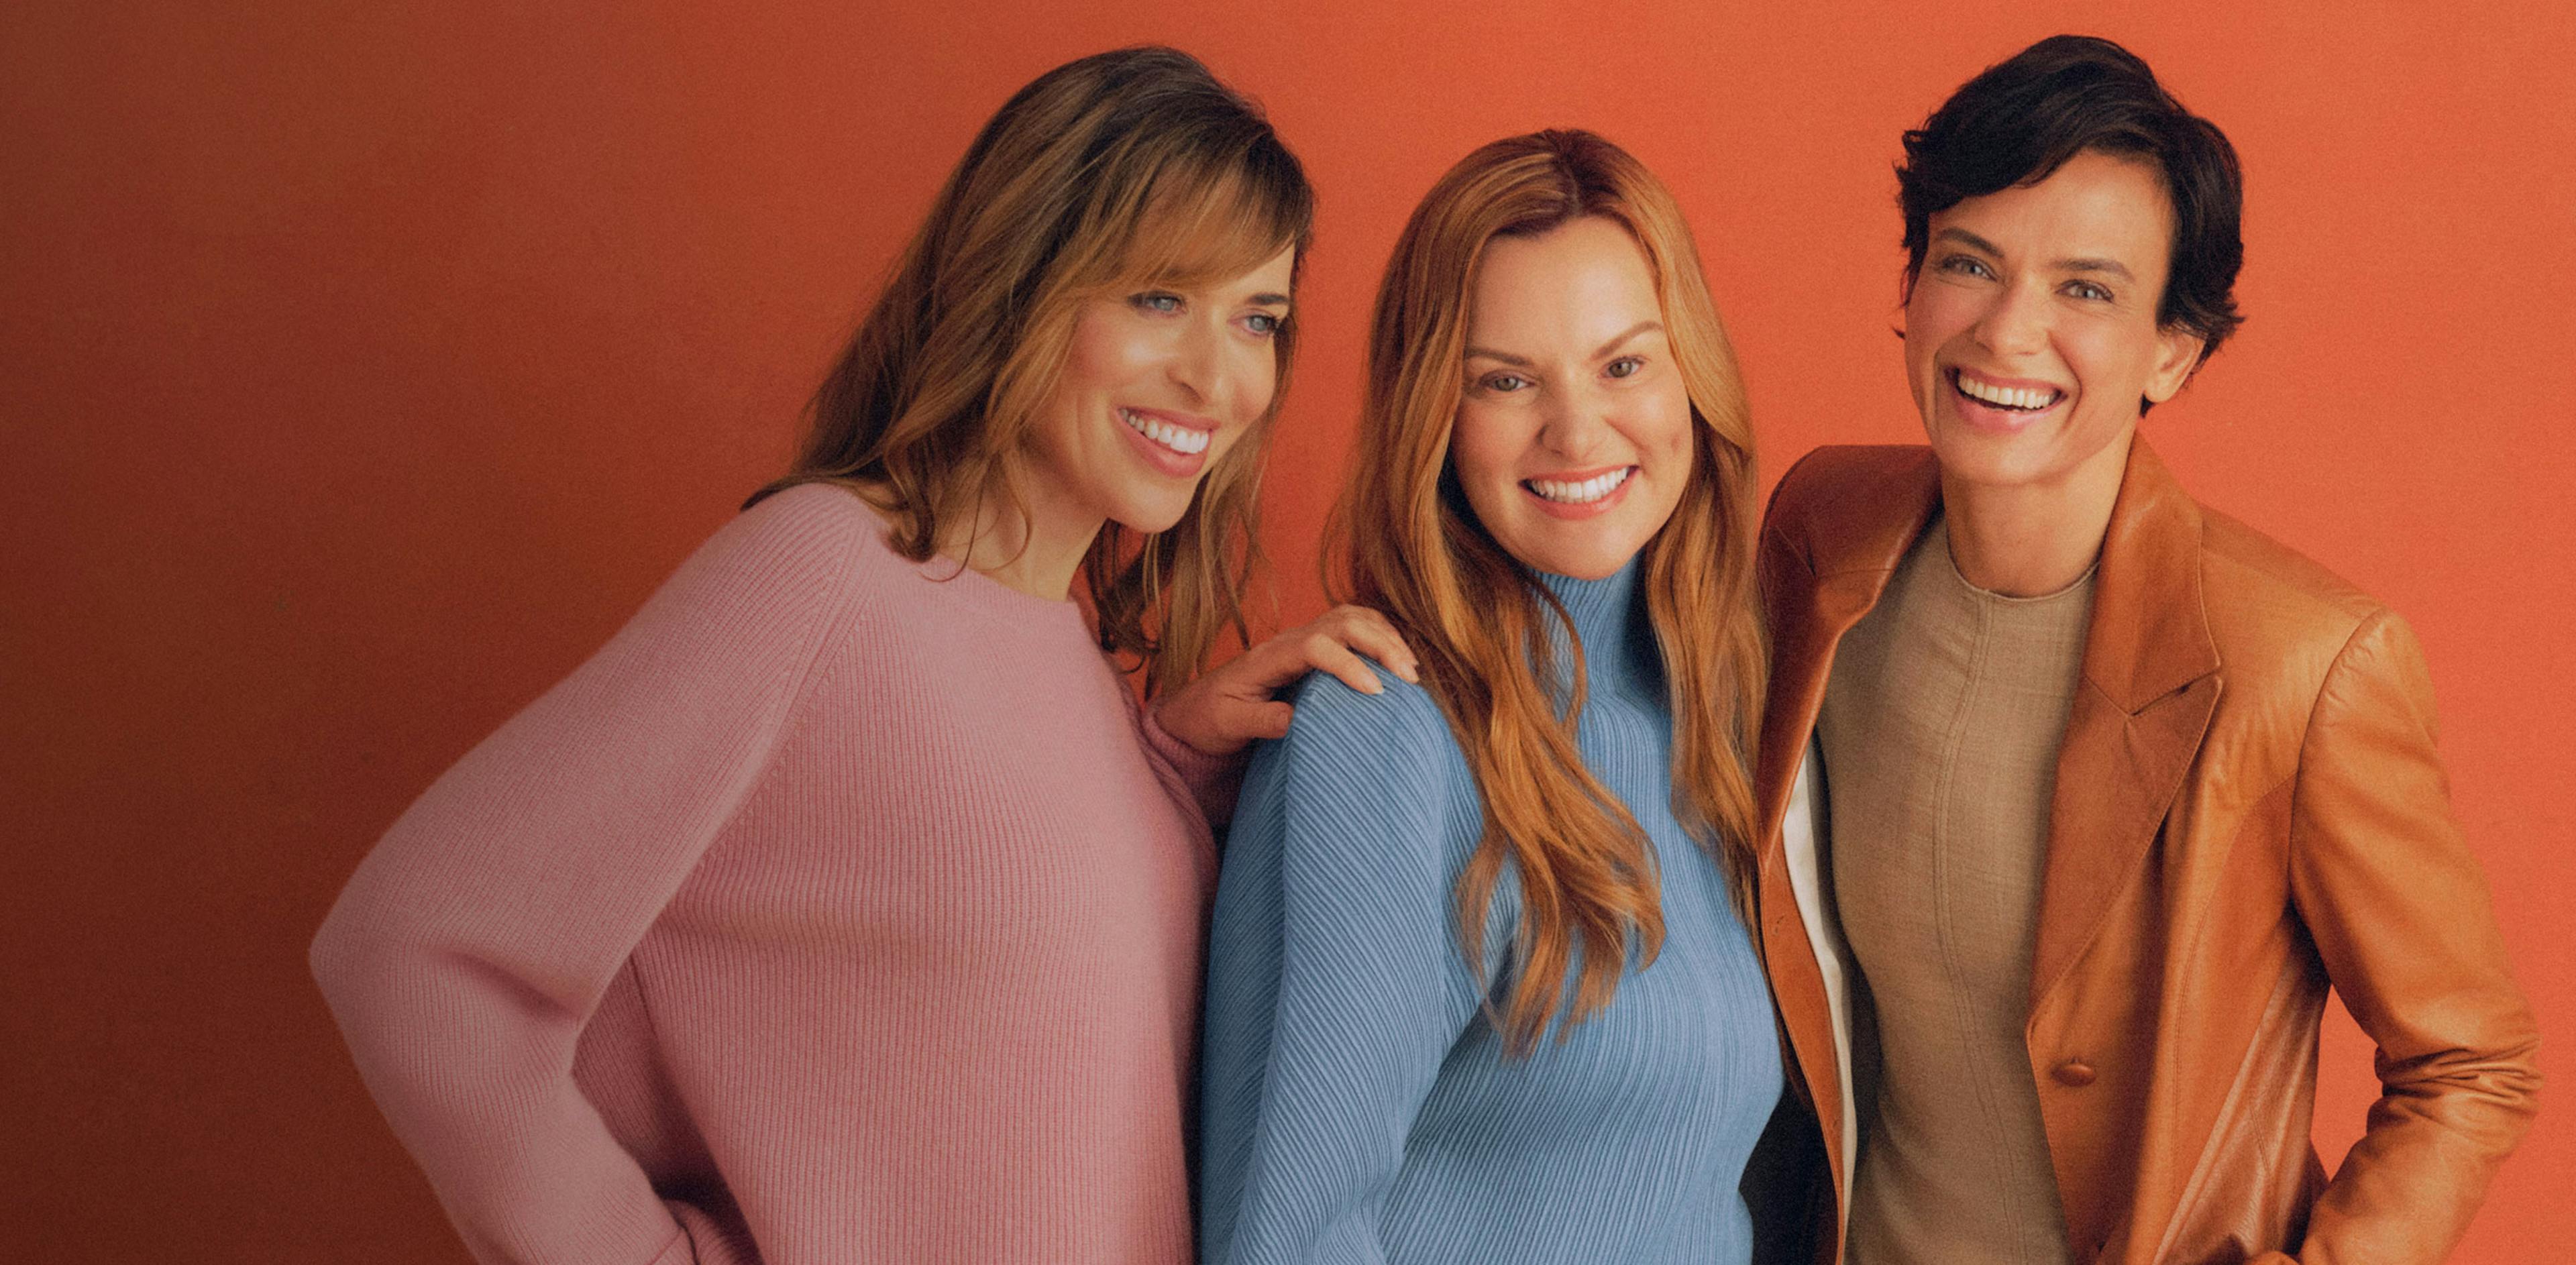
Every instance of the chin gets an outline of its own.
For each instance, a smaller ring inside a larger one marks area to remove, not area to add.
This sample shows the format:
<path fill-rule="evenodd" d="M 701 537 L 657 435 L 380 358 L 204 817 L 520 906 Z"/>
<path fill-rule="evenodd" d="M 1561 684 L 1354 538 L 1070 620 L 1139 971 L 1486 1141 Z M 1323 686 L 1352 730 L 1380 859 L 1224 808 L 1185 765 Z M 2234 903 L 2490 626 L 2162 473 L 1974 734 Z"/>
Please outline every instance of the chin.
<path fill-rule="evenodd" d="M 1971 443 L 1936 442 L 1932 445 L 1937 463 L 1944 475 L 1976 484 L 1999 484 L 2023 482 L 2031 477 L 2035 463 L 2017 459 L 2017 453 L 1994 451 L 1984 446 Z"/>
<path fill-rule="evenodd" d="M 1131 531 L 1150 534 L 1165 532 L 1173 528 L 1184 518 L 1195 499 L 1194 495 L 1175 499 L 1159 497 L 1149 499 L 1139 498 L 1120 511 L 1111 515 L 1112 520 Z"/>
<path fill-rule="evenodd" d="M 1928 440 L 1944 473 L 1982 483 L 2024 482 L 2044 472 L 2058 446 L 2052 436 L 2028 433 L 2006 436 L 1979 433 L 1962 424 L 1951 422 L 1932 431 Z"/>

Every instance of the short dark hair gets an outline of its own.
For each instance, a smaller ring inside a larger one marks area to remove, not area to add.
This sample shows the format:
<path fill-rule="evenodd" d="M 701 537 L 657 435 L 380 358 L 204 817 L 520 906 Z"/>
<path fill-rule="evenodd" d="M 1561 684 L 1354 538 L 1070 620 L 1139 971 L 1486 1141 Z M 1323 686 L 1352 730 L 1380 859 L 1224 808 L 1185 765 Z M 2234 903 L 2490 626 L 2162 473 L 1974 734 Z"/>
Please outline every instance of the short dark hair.
<path fill-rule="evenodd" d="M 2161 171 L 2174 219 L 2168 276 L 2156 311 L 2160 328 L 2184 328 L 2202 338 L 2204 360 L 2242 323 L 2231 291 L 2244 256 L 2240 228 L 2242 181 L 2235 150 L 2217 126 L 2183 108 L 2139 58 L 2110 40 L 2063 34 L 2043 40 L 1969 80 L 1903 140 L 1907 157 L 1896 167 L 1908 260 L 1904 285 L 1909 297 L 1927 253 L 1930 216 L 1965 199 L 2043 180 L 2080 152 L 2095 151 L 2144 160 Z"/>

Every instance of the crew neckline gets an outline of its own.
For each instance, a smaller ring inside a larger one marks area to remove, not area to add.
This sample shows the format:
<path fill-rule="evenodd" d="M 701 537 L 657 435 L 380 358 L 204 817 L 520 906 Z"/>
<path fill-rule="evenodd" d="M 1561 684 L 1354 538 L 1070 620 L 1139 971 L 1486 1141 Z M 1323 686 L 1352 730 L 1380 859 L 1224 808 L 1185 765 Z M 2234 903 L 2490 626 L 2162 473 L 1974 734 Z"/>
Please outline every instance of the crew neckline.
<path fill-rule="evenodd" d="M 2099 556 L 2076 578 L 2061 588 L 2045 594 L 2025 596 L 2008 594 L 1981 587 L 1966 578 L 1959 568 L 1950 547 L 1946 516 L 1936 517 L 1923 546 L 1937 551 L 1944 571 L 1951 577 L 1957 588 L 1977 600 L 2009 607 L 2029 608 L 2055 604 L 2090 587 L 2099 568 Z"/>

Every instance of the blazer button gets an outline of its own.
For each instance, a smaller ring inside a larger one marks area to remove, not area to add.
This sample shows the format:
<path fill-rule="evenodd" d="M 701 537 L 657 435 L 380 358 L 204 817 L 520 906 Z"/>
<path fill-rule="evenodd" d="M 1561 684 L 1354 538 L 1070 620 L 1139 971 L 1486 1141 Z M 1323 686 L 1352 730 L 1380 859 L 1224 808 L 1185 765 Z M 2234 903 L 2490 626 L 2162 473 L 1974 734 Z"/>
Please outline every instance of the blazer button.
<path fill-rule="evenodd" d="M 2080 1060 L 2070 1060 L 2061 1063 L 2052 1069 L 2052 1077 L 2061 1084 L 2068 1087 L 2079 1088 L 2091 1085 L 2098 1078 L 2095 1069 Z"/>

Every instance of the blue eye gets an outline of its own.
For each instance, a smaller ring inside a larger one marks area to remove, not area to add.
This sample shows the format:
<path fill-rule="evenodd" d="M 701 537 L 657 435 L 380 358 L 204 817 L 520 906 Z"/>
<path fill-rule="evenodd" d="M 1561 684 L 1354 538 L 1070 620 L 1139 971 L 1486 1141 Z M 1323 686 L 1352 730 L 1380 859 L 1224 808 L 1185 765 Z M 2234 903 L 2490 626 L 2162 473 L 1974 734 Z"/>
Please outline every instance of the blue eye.
<path fill-rule="evenodd" d="M 1174 314 L 1183 310 L 1185 303 L 1181 296 L 1167 292 L 1149 291 L 1130 296 L 1129 303 L 1140 310 L 1160 314 Z"/>
<path fill-rule="evenodd" d="M 1257 335 L 1267 337 L 1276 335 L 1285 323 L 1282 317 L 1268 313 L 1253 313 L 1245 318 L 1247 327 Z"/>

